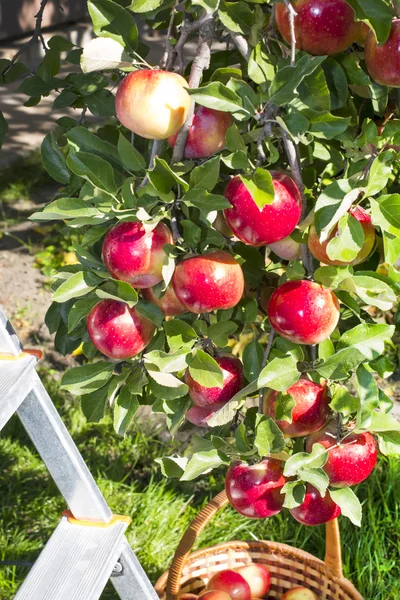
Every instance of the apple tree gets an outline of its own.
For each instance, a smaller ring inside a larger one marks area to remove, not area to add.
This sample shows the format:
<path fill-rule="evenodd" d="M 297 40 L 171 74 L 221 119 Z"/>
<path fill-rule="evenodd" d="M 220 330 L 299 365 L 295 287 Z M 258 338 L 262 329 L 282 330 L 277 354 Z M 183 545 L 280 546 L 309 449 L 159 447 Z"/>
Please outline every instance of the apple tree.
<path fill-rule="evenodd" d="M 46 319 L 58 350 L 65 355 L 81 347 L 87 361 L 65 373 L 62 386 L 79 399 L 87 420 L 98 421 L 112 410 L 115 430 L 125 436 L 139 406 L 150 405 L 153 413 L 162 413 L 172 436 L 181 428 L 194 428 L 191 443 L 182 456 L 159 457 L 163 474 L 186 481 L 223 466 L 228 469 L 227 492 L 236 510 L 251 517 L 268 517 L 287 507 L 303 524 L 323 523 L 342 513 L 359 526 L 362 509 L 351 487 L 368 477 L 375 465 L 378 451 L 392 457 L 400 454 L 400 425 L 390 413 L 393 404 L 378 384 L 396 368 L 388 353 L 399 317 L 395 304 L 400 287 L 400 196 L 398 178 L 400 163 L 400 23 L 397 3 L 386 0 L 236 0 L 184 0 L 88 0 L 96 38 L 82 49 L 52 37 L 41 65 L 20 85 L 32 105 L 56 89 L 55 108 L 74 107 L 79 117 L 63 117 L 42 142 L 43 165 L 62 187 L 56 197 L 31 218 L 37 221 L 63 221 L 64 232 L 74 231 L 77 262 L 60 269 L 53 281 L 53 301 Z M 149 48 L 138 38 L 137 16 L 155 30 L 167 30 L 165 49 L 157 65 L 147 57 Z M 60 75 L 60 57 L 82 69 Z M 258 486 L 259 500 L 247 493 L 252 481 Z M 89 113 L 98 119 L 87 123 Z"/>

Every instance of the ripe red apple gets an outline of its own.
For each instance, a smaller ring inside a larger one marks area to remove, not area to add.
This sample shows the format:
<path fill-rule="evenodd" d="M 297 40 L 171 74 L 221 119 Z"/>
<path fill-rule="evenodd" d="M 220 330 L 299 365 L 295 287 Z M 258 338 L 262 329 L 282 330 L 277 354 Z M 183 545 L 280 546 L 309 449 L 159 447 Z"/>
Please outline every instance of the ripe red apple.
<path fill-rule="evenodd" d="M 318 235 L 315 226 L 311 224 L 308 237 L 308 246 L 311 253 L 316 259 L 325 264 L 335 266 L 352 265 L 356 265 L 367 259 L 374 247 L 375 243 L 375 229 L 372 223 L 370 215 L 361 207 L 356 206 L 348 211 L 361 225 L 365 236 L 363 245 L 359 253 L 353 260 L 348 262 L 330 259 L 326 249 L 329 242 L 339 234 L 337 225 L 333 230 L 327 240 L 321 243 Z"/>
<path fill-rule="evenodd" d="M 282 420 L 278 420 L 277 423 L 284 435 L 295 438 L 308 435 L 321 429 L 326 423 L 330 414 L 328 390 L 326 385 L 324 386 L 319 385 L 307 379 L 302 379 L 287 389 L 286 393 L 291 395 L 296 403 L 292 411 L 292 423 Z M 276 404 L 278 392 L 269 389 L 264 396 L 263 403 L 263 410 L 264 414 L 274 419 L 276 414 Z"/>
<path fill-rule="evenodd" d="M 224 148 L 226 143 L 226 133 L 232 122 L 232 117 L 230 113 L 219 111 L 201 106 L 197 106 L 192 121 L 185 147 L 184 156 L 189 159 L 194 159 L 210 157 Z M 168 138 L 169 145 L 174 148 L 178 134 L 176 134 Z"/>
<path fill-rule="evenodd" d="M 102 250 L 103 260 L 107 269 L 114 278 L 130 283 L 135 288 L 149 288 L 162 281 L 162 269 L 166 256 L 164 249 L 164 244 L 173 244 L 172 233 L 165 224 L 159 223 L 151 232 L 146 232 L 141 222 L 122 222 L 109 230 L 104 240 Z"/>
<path fill-rule="evenodd" d="M 274 252 L 278 257 L 284 260 L 291 261 L 300 258 L 301 253 L 301 249 L 300 244 L 288 236 L 281 240 L 268 245 L 268 248 Z"/>
<path fill-rule="evenodd" d="M 209 427 L 208 421 L 219 409 L 223 407 L 225 403 L 221 403 L 219 404 L 215 404 L 210 406 L 202 407 L 196 405 L 187 411 L 185 415 L 186 420 L 195 425 L 199 427 Z"/>
<path fill-rule="evenodd" d="M 338 488 L 356 485 L 367 479 L 372 472 L 377 462 L 377 446 L 374 437 L 368 432 L 351 435 L 338 444 L 335 433 L 333 428 L 328 427 L 311 435 L 307 440 L 306 448 L 307 452 L 311 452 L 312 448 L 315 443 L 322 444 L 325 448 L 329 449 L 327 462 L 323 468 L 327 474 L 331 485 Z"/>
<path fill-rule="evenodd" d="M 296 587 L 289 590 L 281 597 L 281 600 L 318 600 L 317 596 L 314 592 L 307 588 L 301 587 Z"/>
<path fill-rule="evenodd" d="M 286 479 L 283 475 L 283 470 L 281 461 L 267 457 L 258 463 L 251 465 L 240 462 L 235 463 L 228 469 L 225 482 L 225 489 L 230 502 L 234 509 L 242 515 L 252 518 L 267 518 L 279 513 L 283 507 L 284 495 L 280 493 L 282 488 L 286 484 Z"/>
<path fill-rule="evenodd" d="M 189 388 L 189 394 L 193 401 L 198 406 L 203 407 L 212 406 L 216 404 L 224 404 L 230 400 L 235 394 L 243 388 L 244 384 L 244 378 L 243 367 L 241 361 L 232 355 L 225 355 L 214 358 L 221 368 L 223 373 L 223 383 L 221 387 L 212 387 L 208 388 L 203 386 L 194 380 L 190 374 L 189 369 L 185 373 L 185 382 Z"/>
<path fill-rule="evenodd" d="M 388 40 L 382 44 L 378 44 L 375 36 L 372 30 L 368 33 L 365 44 L 365 58 L 368 71 L 372 78 L 379 84 L 392 87 L 400 87 L 400 19 L 394 19 L 392 23 L 390 34 Z"/>
<path fill-rule="evenodd" d="M 190 97 L 185 89 L 188 85 L 185 79 L 176 73 L 160 70 L 145 69 L 132 72 L 124 78 L 119 86 L 116 96 L 116 111 L 117 117 L 121 124 L 136 134 L 148 139 L 165 139 L 177 132 L 182 126 L 187 116 L 190 106 Z"/>
<path fill-rule="evenodd" d="M 201 593 L 198 597 L 202 600 L 232 600 L 230 595 L 225 591 L 219 590 L 207 590 L 207 589 Z"/>
<path fill-rule="evenodd" d="M 172 284 L 170 283 L 167 287 L 165 293 L 159 298 L 156 297 L 152 288 L 143 289 L 142 294 L 145 299 L 150 301 L 157 305 L 161 310 L 165 316 L 178 316 L 188 311 L 186 309 L 178 299 L 174 291 Z"/>
<path fill-rule="evenodd" d="M 292 4 L 297 14 L 294 20 L 296 43 L 297 48 L 315 55 L 334 55 L 342 52 L 351 46 L 355 38 L 355 12 L 345 0 L 293 0 Z M 281 34 L 287 43 L 291 44 L 290 26 L 288 10 L 283 1 L 276 4 L 276 23 Z"/>
<path fill-rule="evenodd" d="M 311 526 L 324 524 L 338 517 L 341 513 L 341 509 L 332 499 L 328 491 L 323 499 L 318 490 L 309 484 L 307 484 L 305 497 L 303 503 L 299 506 L 290 510 L 290 512 L 297 521 L 305 525 Z"/>
<path fill-rule="evenodd" d="M 241 241 L 253 246 L 261 246 L 279 241 L 291 234 L 299 222 L 301 214 L 301 198 L 297 187 L 293 180 L 283 172 L 271 171 L 275 195 L 272 204 L 267 205 L 260 211 L 253 198 L 241 178 L 237 176 L 230 180 L 225 190 L 225 196 L 233 207 L 224 210 L 227 224 Z"/>
<path fill-rule="evenodd" d="M 218 572 L 211 577 L 206 586 L 206 590 L 216 590 L 226 592 L 230 596 L 232 600 L 251 600 L 251 591 L 249 585 L 242 575 L 233 570 L 224 570 Z"/>
<path fill-rule="evenodd" d="M 242 270 L 239 264 L 231 254 L 222 250 L 216 250 L 200 256 L 196 256 L 185 259 L 177 265 L 172 280 L 175 293 L 182 304 L 191 312 L 198 314 L 216 310 L 233 308 L 241 299 L 244 289 L 244 279 Z"/>
<path fill-rule="evenodd" d="M 246 580 L 250 587 L 252 598 L 262 598 L 268 594 L 270 587 L 270 582 L 271 576 L 268 569 L 265 565 L 254 563 L 252 563 L 236 569 L 239 574 Z"/>
<path fill-rule="evenodd" d="M 306 280 L 287 281 L 274 291 L 268 305 L 268 317 L 271 325 L 279 335 L 295 343 L 312 345 L 317 344 L 328 338 L 336 327 L 340 317 L 339 304 L 333 292 L 317 283 Z"/>
<path fill-rule="evenodd" d="M 87 319 L 87 327 L 90 339 L 94 345 L 100 352 L 109 357 L 115 359 L 128 359 L 134 357 L 143 350 L 152 338 L 155 331 L 155 325 L 149 320 L 140 315 L 134 308 L 130 308 L 126 303 L 110 299 L 100 301 L 91 311 Z"/>

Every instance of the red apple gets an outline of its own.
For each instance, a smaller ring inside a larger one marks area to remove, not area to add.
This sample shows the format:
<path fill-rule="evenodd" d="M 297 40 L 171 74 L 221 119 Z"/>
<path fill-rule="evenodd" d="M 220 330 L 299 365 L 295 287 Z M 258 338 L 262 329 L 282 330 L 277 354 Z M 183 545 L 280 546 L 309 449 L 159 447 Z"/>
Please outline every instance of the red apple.
<path fill-rule="evenodd" d="M 133 308 L 131 308 L 125 303 L 110 299 L 100 301 L 91 311 L 87 319 L 87 327 L 90 339 L 94 345 L 100 352 L 109 357 L 115 359 L 128 359 L 134 357 L 143 350 L 152 338 L 155 331 L 155 325 L 149 320 L 145 318 Z"/>
<path fill-rule="evenodd" d="M 197 600 L 198 598 L 198 596 L 196 594 L 188 592 L 184 593 L 183 593 L 178 596 L 178 600 Z M 223 600 L 230 600 L 227 598 Z"/>
<path fill-rule="evenodd" d="M 252 563 L 236 569 L 239 574 L 246 580 L 250 587 L 252 598 L 262 598 L 268 594 L 270 587 L 270 582 L 271 576 L 268 569 L 265 565 L 254 563 Z"/>
<path fill-rule="evenodd" d="M 119 86 L 116 96 L 116 111 L 117 117 L 121 124 L 136 134 L 148 139 L 165 139 L 177 132 L 182 126 L 186 119 L 190 106 L 190 98 L 185 88 L 188 84 L 184 78 L 175 73 L 159 70 L 146 69 L 132 72 L 124 78 Z"/>
<path fill-rule="evenodd" d="M 172 233 L 165 224 L 159 223 L 152 231 L 146 232 L 141 222 L 122 222 L 109 230 L 105 237 L 102 250 L 103 260 L 107 269 L 114 278 L 130 283 L 135 288 L 149 288 L 162 281 L 162 270 L 166 257 L 164 249 L 164 244 L 173 244 Z"/>
<path fill-rule="evenodd" d="M 388 40 L 382 44 L 378 44 L 374 33 L 372 30 L 368 33 L 365 44 L 365 58 L 368 71 L 372 78 L 379 84 L 392 87 L 400 87 L 400 19 L 395 19 L 392 23 L 390 34 Z"/>
<path fill-rule="evenodd" d="M 251 600 L 251 591 L 249 585 L 242 575 L 233 570 L 224 570 L 218 572 L 214 575 L 211 578 L 207 583 L 206 590 L 216 590 L 226 592 L 230 596 L 232 600 Z"/>
<path fill-rule="evenodd" d="M 244 376 L 242 363 L 239 359 L 231 355 L 225 355 L 214 358 L 221 368 L 223 373 L 223 383 L 221 387 L 212 387 L 208 388 L 201 385 L 192 378 L 188 369 L 185 375 L 185 382 L 189 388 L 189 394 L 193 401 L 197 406 L 204 407 L 211 406 L 217 404 L 224 404 L 230 400 L 235 394 L 243 388 L 244 384 Z"/>
<path fill-rule="evenodd" d="M 365 236 L 363 245 L 359 253 L 353 260 L 348 262 L 330 259 L 326 249 L 329 242 L 339 234 L 337 225 L 333 230 L 327 240 L 321 243 L 318 235 L 315 226 L 311 224 L 308 237 L 308 246 L 311 253 L 316 259 L 325 264 L 335 266 L 352 265 L 356 265 L 367 259 L 373 249 L 375 244 L 375 229 L 372 223 L 370 215 L 361 207 L 356 206 L 348 211 L 361 225 Z"/>
<path fill-rule="evenodd" d="M 339 304 L 333 292 L 319 284 L 308 280 L 287 281 L 274 291 L 268 305 L 268 317 L 271 325 L 279 335 L 295 343 L 312 345 L 317 344 L 328 338 L 336 327 L 340 317 Z"/>
<path fill-rule="evenodd" d="M 283 506 L 284 496 L 281 492 L 282 487 L 286 484 L 286 479 L 283 475 L 283 469 L 281 461 L 267 457 L 258 463 L 251 465 L 240 462 L 234 463 L 229 469 L 226 475 L 225 488 L 228 497 L 231 504 L 236 511 L 245 516 L 252 518 L 267 518 L 279 513 Z"/>
<path fill-rule="evenodd" d="M 323 499 L 318 490 L 309 484 L 307 484 L 305 497 L 303 503 L 299 506 L 290 510 L 290 512 L 297 521 L 305 525 L 312 526 L 324 524 L 338 517 L 341 513 L 341 509 L 332 499 L 328 491 Z"/>
<path fill-rule="evenodd" d="M 356 22 L 355 31 L 355 42 L 359 45 L 363 47 L 364 47 L 367 35 L 371 30 L 369 26 L 365 23 L 361 21 L 360 22 Z"/>
<path fill-rule="evenodd" d="M 232 117 L 230 113 L 219 111 L 201 106 L 197 106 L 192 121 L 185 147 L 184 156 L 189 159 L 194 159 L 210 157 L 224 148 L 226 143 L 226 133 L 232 122 Z M 169 145 L 174 148 L 178 134 L 176 134 L 168 138 Z"/>
<path fill-rule="evenodd" d="M 207 589 L 201 593 L 198 598 L 201 598 L 201 600 L 232 600 L 230 595 L 225 591 L 219 590 L 207 590 Z"/>
<path fill-rule="evenodd" d="M 301 587 L 296 587 L 289 590 L 281 597 L 281 600 L 318 600 L 317 596 L 314 592 L 307 588 Z"/>
<path fill-rule="evenodd" d="M 292 411 L 292 423 L 282 420 L 278 420 L 277 423 L 284 435 L 295 438 L 308 435 L 321 429 L 326 423 L 330 414 L 328 390 L 326 386 L 319 385 L 307 379 L 302 379 L 287 389 L 286 393 L 292 395 L 295 405 Z M 274 419 L 276 414 L 276 403 L 278 392 L 269 389 L 264 396 L 263 405 L 263 410 L 264 414 Z"/>
<path fill-rule="evenodd" d="M 338 444 L 333 427 L 331 428 L 326 428 L 310 436 L 307 440 L 306 448 L 307 452 L 311 452 L 312 448 L 315 443 L 322 444 L 325 448 L 329 449 L 327 462 L 323 468 L 328 476 L 331 485 L 338 488 L 352 486 L 356 485 L 367 479 L 372 472 L 377 462 L 377 446 L 374 437 L 368 432 L 351 435 Z"/>
<path fill-rule="evenodd" d="M 292 5 L 297 14 L 294 20 L 296 44 L 297 48 L 315 55 L 333 55 L 343 52 L 350 47 L 355 38 L 355 12 L 345 0 L 292 0 Z M 291 44 L 290 26 L 288 10 L 283 1 L 276 4 L 276 23 L 281 34 L 287 43 Z"/>
<path fill-rule="evenodd" d="M 268 245 L 268 248 L 274 252 L 278 257 L 284 260 L 291 261 L 300 258 L 301 252 L 301 248 L 299 243 L 298 243 L 289 236 L 281 240 Z"/>
<path fill-rule="evenodd" d="M 161 310 L 165 316 L 178 316 L 187 312 L 186 308 L 182 304 L 177 298 L 173 288 L 172 284 L 169 284 L 166 289 L 165 293 L 159 298 L 156 297 L 152 288 L 143 289 L 142 294 L 145 299 L 150 301 L 157 305 Z"/>
<path fill-rule="evenodd" d="M 176 296 L 188 311 L 198 314 L 216 310 L 233 308 L 241 299 L 244 289 L 244 279 L 242 270 L 239 264 L 231 254 L 222 250 L 216 250 L 203 255 L 187 258 L 178 264 L 173 275 L 172 282 Z"/>
<path fill-rule="evenodd" d="M 186 420 L 195 425 L 199 427 L 209 427 L 208 421 L 218 410 L 224 406 L 224 402 L 219 404 L 215 404 L 210 406 L 202 407 L 196 405 L 187 411 L 185 415 Z"/>
<path fill-rule="evenodd" d="M 225 190 L 225 196 L 233 207 L 224 210 L 227 224 L 241 241 L 253 246 L 261 246 L 279 241 L 291 234 L 299 222 L 301 214 L 301 198 L 297 187 L 293 180 L 283 172 L 271 171 L 275 195 L 272 204 L 267 205 L 260 211 L 251 194 L 239 176 L 234 177 L 228 184 Z"/>

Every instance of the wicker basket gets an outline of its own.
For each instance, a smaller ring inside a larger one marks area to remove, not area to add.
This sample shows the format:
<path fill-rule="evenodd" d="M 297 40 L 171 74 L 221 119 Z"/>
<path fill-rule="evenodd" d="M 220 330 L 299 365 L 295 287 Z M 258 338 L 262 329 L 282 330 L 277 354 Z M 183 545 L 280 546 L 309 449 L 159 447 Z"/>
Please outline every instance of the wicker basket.
<path fill-rule="evenodd" d="M 217 512 L 229 503 L 224 490 L 214 498 L 195 518 L 184 535 L 176 551 L 170 569 L 161 576 L 154 588 L 162 600 L 176 600 L 179 594 L 185 592 L 199 593 L 213 574 L 224 569 L 232 569 L 252 562 L 265 564 L 271 572 L 271 588 L 267 599 L 280 599 L 284 592 L 296 586 L 304 586 L 314 591 L 320 600 L 363 600 L 363 598 L 349 581 L 343 577 L 339 529 L 337 520 L 331 522 L 326 525 L 326 551 L 325 562 L 308 553 L 285 544 L 265 541 L 234 541 L 220 544 L 191 553 L 191 549 L 204 528 Z"/>

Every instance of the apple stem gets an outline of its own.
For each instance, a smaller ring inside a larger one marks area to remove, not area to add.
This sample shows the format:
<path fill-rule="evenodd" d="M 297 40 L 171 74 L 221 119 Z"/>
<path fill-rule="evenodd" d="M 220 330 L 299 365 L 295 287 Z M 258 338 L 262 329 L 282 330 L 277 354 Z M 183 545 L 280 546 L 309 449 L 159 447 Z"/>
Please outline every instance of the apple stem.
<path fill-rule="evenodd" d="M 192 63 L 189 81 L 189 88 L 197 88 L 201 81 L 203 71 L 209 68 L 211 53 L 211 46 L 215 28 L 215 15 L 208 15 L 201 22 L 199 30 L 199 35 L 196 55 Z M 189 131 L 192 124 L 195 103 L 192 99 L 189 112 L 185 122 L 178 135 L 175 145 L 171 162 L 173 164 L 182 160 L 184 155 L 184 151 Z"/>
<path fill-rule="evenodd" d="M 266 366 L 268 359 L 269 354 L 271 350 L 274 340 L 275 335 L 275 331 L 272 327 L 268 338 L 268 342 L 264 352 L 263 359 L 261 367 L 261 371 Z M 259 402 L 258 411 L 261 415 L 263 412 L 263 394 L 264 388 L 259 389 Z"/>
<path fill-rule="evenodd" d="M 284 0 L 286 6 L 288 10 L 289 22 L 290 27 L 291 43 L 291 66 L 295 65 L 296 46 L 295 25 L 295 18 L 297 14 L 290 1 L 291 0 Z"/>

